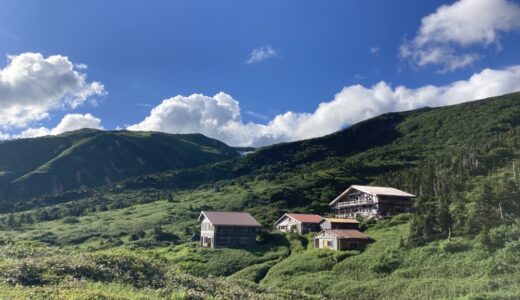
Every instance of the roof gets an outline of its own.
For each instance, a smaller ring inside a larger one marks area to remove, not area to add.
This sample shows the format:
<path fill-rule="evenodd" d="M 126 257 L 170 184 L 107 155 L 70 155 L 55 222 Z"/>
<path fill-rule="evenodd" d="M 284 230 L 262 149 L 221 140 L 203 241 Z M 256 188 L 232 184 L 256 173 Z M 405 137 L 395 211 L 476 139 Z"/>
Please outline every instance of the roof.
<path fill-rule="evenodd" d="M 261 227 L 260 223 L 253 218 L 249 213 L 239 212 L 228 212 L 206 211 L 202 211 L 199 217 L 199 221 L 201 221 L 203 216 L 207 218 L 213 225 L 219 225 L 240 226 L 244 226 Z"/>
<path fill-rule="evenodd" d="M 353 223 L 357 224 L 359 223 L 358 221 L 354 219 L 344 218 L 325 218 L 322 220 L 326 220 L 330 222 L 331 223 Z"/>
<path fill-rule="evenodd" d="M 416 196 L 414 195 L 395 188 L 389 187 L 366 186 L 358 185 L 352 185 L 346 190 L 331 202 L 330 205 L 332 205 L 349 193 L 353 190 L 357 190 L 363 192 L 374 195 L 394 196 L 403 197 L 409 197 L 411 198 Z"/>
<path fill-rule="evenodd" d="M 274 223 L 276 224 L 278 223 L 286 216 L 295 220 L 301 223 L 319 223 L 321 222 L 323 218 L 319 215 L 313 214 L 304 214 L 290 213 L 286 213 L 279 219 Z"/>
<path fill-rule="evenodd" d="M 341 239 L 370 239 L 369 236 L 358 230 L 350 229 L 338 229 L 334 230 L 323 230 L 322 232 L 328 233 L 333 235 Z"/>

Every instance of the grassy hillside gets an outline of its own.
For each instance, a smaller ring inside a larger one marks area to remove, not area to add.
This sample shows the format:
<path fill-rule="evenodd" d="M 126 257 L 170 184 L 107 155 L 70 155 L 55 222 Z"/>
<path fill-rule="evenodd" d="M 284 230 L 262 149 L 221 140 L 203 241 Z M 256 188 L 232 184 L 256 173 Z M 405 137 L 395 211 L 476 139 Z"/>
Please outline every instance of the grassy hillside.
<path fill-rule="evenodd" d="M 69 190 L 85 189 L 114 183 L 126 178 L 167 170 L 188 168 L 237 157 L 238 153 L 233 149 L 220 142 L 198 134 L 188 135 L 174 135 L 161 133 L 117 131 L 113 132 L 87 129 L 63 134 L 58 136 L 50 136 L 39 138 L 0 142 L 0 196 L 6 206 L 15 202 L 49 194 L 62 194 Z"/>
<path fill-rule="evenodd" d="M 326 137 L 262 148 L 249 155 L 194 168 L 162 172 L 129 178 L 115 184 L 83 192 L 73 191 L 58 197 L 42 197 L 25 204 L 32 209 L 0 215 L 0 232 L 4 245 L 24 249 L 31 243 L 46 253 L 61 248 L 59 256 L 65 256 L 71 264 L 50 259 L 42 262 L 24 254 L 0 254 L 0 272 L 1 296 L 12 297 L 36 293 L 56 295 L 91 293 L 112 299 L 151 298 L 185 299 L 218 297 L 235 299 L 309 297 L 343 299 L 519 299 L 520 272 L 520 133 L 520 93 L 455 106 L 382 115 Z M 328 203 L 349 185 L 353 183 L 391 185 L 419 195 L 414 213 L 379 222 L 362 222 L 362 228 L 375 240 L 363 251 L 336 252 L 312 248 L 312 236 L 259 234 L 259 246 L 248 249 L 203 250 L 190 241 L 198 229 L 197 216 L 202 209 L 248 211 L 268 228 L 284 211 L 329 213 Z M 147 279 L 142 283 L 131 274 L 141 274 L 140 265 L 154 260 L 147 266 L 152 269 L 161 266 L 154 274 L 163 274 L 157 285 Z M 115 260 L 105 277 L 96 277 L 99 271 L 80 259 L 95 260 L 99 258 Z M 127 266 L 116 276 L 111 273 L 130 256 L 139 263 Z M 36 282 L 11 281 L 15 278 L 36 278 Z M 117 295 L 112 291 L 119 288 L 124 292 Z M 141 294 L 131 295 L 135 287 Z M 77 275 L 73 270 L 87 270 Z"/>

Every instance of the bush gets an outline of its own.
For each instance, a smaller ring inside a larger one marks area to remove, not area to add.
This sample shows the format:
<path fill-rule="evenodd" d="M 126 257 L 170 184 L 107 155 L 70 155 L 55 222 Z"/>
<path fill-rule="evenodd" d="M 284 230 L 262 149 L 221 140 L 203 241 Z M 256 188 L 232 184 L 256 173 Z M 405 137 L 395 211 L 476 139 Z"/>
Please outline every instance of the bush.
<path fill-rule="evenodd" d="M 78 218 L 76 217 L 68 217 L 64 218 L 62 222 L 65 224 L 76 224 L 80 222 Z"/>
<path fill-rule="evenodd" d="M 472 245 L 468 242 L 463 240 L 457 239 L 453 239 L 455 240 L 447 240 L 440 243 L 440 249 L 446 253 L 452 253 L 463 252 L 471 249 Z"/>

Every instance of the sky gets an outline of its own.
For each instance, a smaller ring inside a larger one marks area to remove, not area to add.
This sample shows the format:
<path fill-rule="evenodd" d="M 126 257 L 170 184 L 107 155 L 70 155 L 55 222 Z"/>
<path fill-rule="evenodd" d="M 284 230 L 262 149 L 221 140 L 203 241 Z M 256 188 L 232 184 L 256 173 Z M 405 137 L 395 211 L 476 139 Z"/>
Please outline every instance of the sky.
<path fill-rule="evenodd" d="M 259 146 L 323 136 L 383 113 L 456 104 L 520 90 L 520 0 L 496 0 L 420 1 L 414 0 L 332 1 L 280 0 L 218 1 L 177 0 L 129 1 L 5 0 L 0 3 L 0 71 L 0 140 L 53 135 L 81 128 L 144 130 L 174 133 L 201 133 L 234 146 Z"/>

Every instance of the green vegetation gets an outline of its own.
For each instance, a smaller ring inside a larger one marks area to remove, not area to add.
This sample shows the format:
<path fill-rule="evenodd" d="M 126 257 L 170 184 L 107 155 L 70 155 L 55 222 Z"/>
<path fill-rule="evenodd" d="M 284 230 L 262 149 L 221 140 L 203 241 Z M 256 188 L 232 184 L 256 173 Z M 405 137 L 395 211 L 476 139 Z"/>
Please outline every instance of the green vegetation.
<path fill-rule="evenodd" d="M 114 178 L 114 182 L 94 189 L 72 190 L 54 196 L 36 189 L 33 199 L 21 198 L 16 203 L 4 202 L 3 212 L 16 208 L 16 212 L 0 215 L 0 235 L 4 241 L 0 248 L 0 297 L 22 298 L 29 294 L 44 298 L 48 295 L 56 298 L 75 297 L 121 299 L 191 299 L 196 298 L 274 299 L 316 297 L 339 299 L 520 299 L 520 185 L 520 93 L 455 106 L 381 115 L 326 137 L 265 147 L 245 156 L 224 160 L 227 147 L 211 159 L 217 163 L 203 164 L 202 160 L 190 166 L 167 166 L 163 169 L 150 168 L 134 177 Z M 374 241 L 363 251 L 336 252 L 313 248 L 312 236 L 260 234 L 258 247 L 247 249 L 226 249 L 210 250 L 197 247 L 198 217 L 201 210 L 226 210 L 251 212 L 267 229 L 285 211 L 329 214 L 329 201 L 351 184 L 390 185 L 418 195 L 414 212 L 378 222 L 364 220 L 360 225 Z M 28 164 L 4 165 L 0 170 L 26 170 Z M 152 136 L 157 144 L 168 135 L 137 133 L 147 140 Z M 93 135 L 91 131 L 79 131 L 70 136 Z M 52 162 L 52 169 L 60 173 L 62 168 Z M 196 135 L 198 146 L 205 138 Z M 77 157 L 86 156 L 85 152 L 78 152 Z"/>
<path fill-rule="evenodd" d="M 162 171 L 188 168 L 237 157 L 238 153 L 232 148 L 218 141 L 199 134 L 183 135 L 174 135 L 161 133 L 120 131 L 114 132 L 89 129 L 84 129 L 56 136 L 0 142 L 0 211 L 27 208 L 22 202 L 35 197 L 38 198 L 28 204 L 33 206 L 39 202 L 46 204 L 51 199 L 42 196 L 59 194 L 73 190 L 78 190 L 70 196 L 87 194 L 84 189 L 114 183 L 126 178 Z M 58 198 L 52 201 L 69 201 L 67 197 Z"/>

